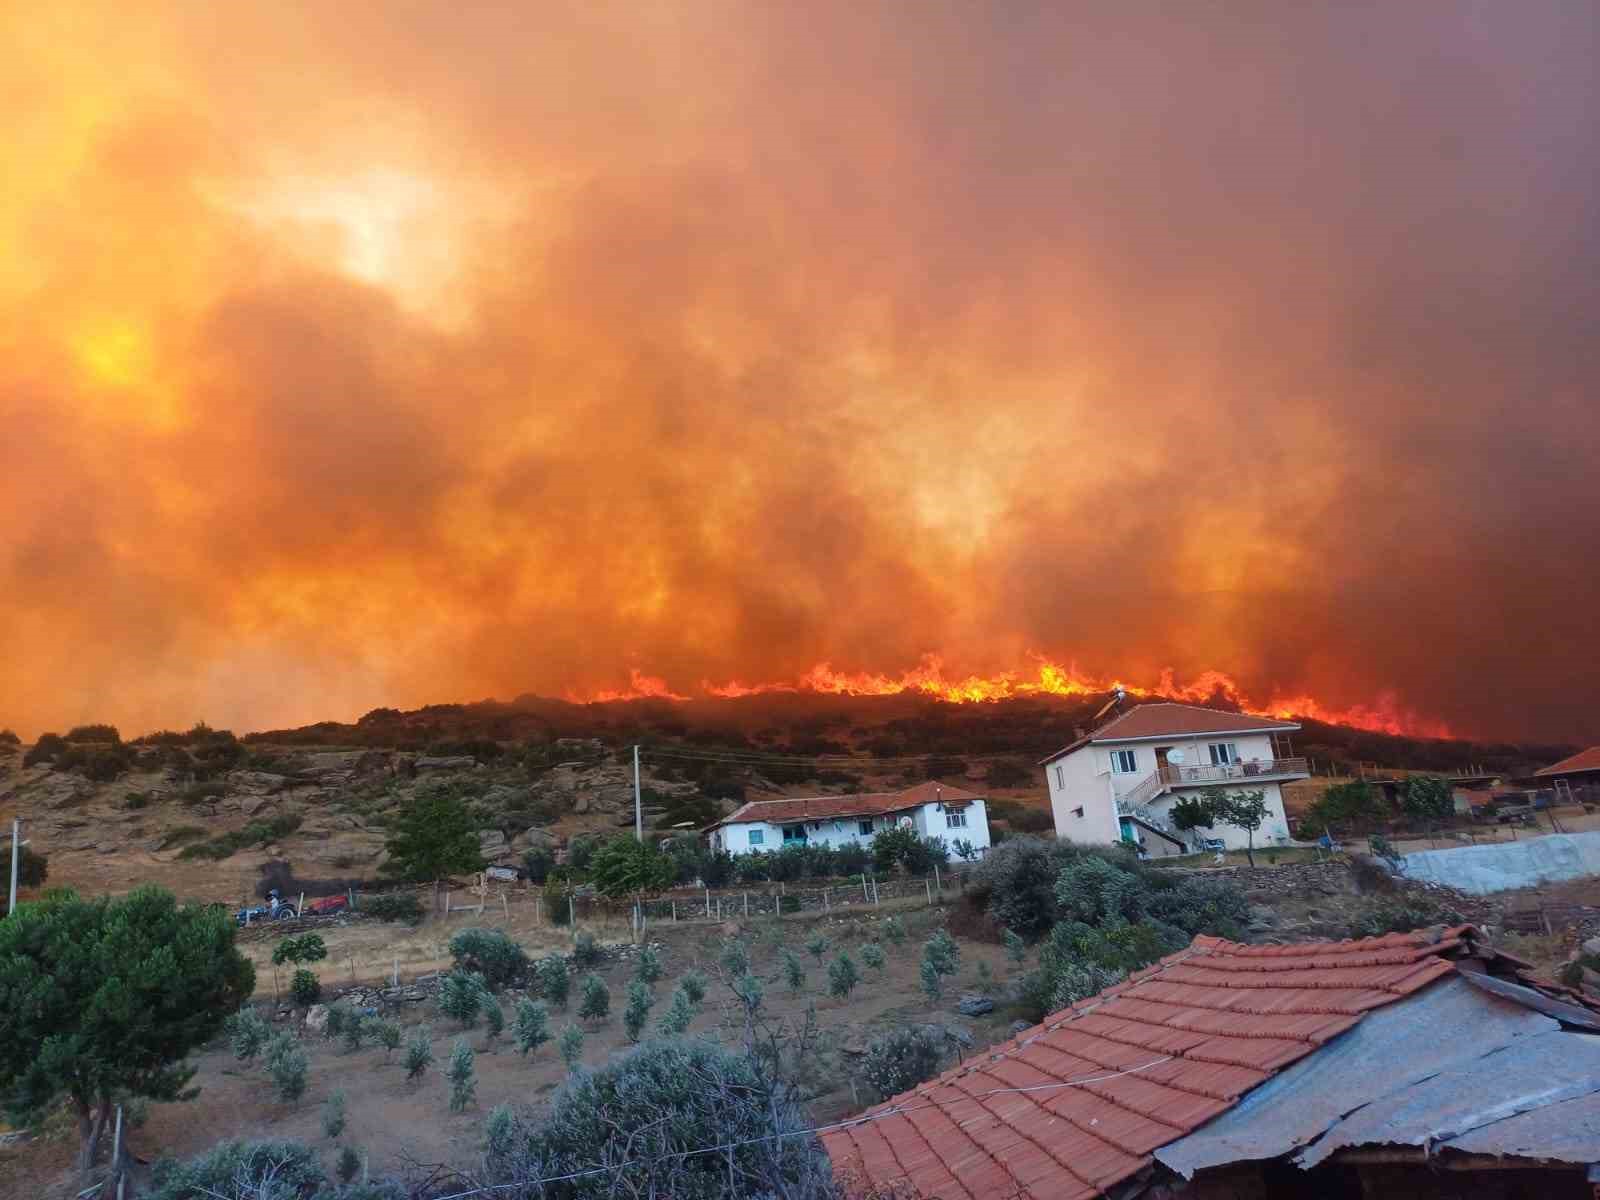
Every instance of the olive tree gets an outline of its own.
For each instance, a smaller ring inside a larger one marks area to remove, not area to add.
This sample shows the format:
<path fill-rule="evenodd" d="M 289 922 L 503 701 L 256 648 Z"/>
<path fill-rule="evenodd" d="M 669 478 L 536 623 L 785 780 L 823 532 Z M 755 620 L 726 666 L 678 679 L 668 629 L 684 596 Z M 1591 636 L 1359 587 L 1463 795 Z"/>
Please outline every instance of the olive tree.
<path fill-rule="evenodd" d="M 185 1062 L 189 1053 L 215 1036 L 254 988 L 255 970 L 235 946 L 235 923 L 221 907 L 180 905 L 169 891 L 143 886 L 123 897 L 85 900 L 70 892 L 52 893 L 39 902 L 24 904 L 0 924 L 0 1092 L 12 1113 L 24 1120 L 65 1097 L 79 1120 L 79 1167 L 91 1168 L 115 1104 L 124 1096 L 170 1101 L 192 1097 L 186 1089 L 196 1070 Z"/>

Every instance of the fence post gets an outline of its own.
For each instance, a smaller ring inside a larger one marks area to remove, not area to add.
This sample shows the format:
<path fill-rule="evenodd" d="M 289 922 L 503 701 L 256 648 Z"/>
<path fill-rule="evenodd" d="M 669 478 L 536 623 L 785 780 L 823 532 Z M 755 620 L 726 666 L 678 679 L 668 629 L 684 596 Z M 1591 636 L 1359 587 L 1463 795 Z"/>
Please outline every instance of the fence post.
<path fill-rule="evenodd" d="M 924 877 L 925 887 L 927 895 L 927 902 L 930 907 L 933 904 L 932 889 L 931 881 L 926 877 Z"/>
<path fill-rule="evenodd" d="M 937 862 L 933 864 L 934 873 L 935 889 L 942 895 L 942 880 Z"/>
<path fill-rule="evenodd" d="M 749 892 L 743 892 L 743 909 L 744 917 L 748 919 L 749 913 Z"/>
<path fill-rule="evenodd" d="M 829 911 L 829 888 L 825 887 L 822 891 L 823 907 L 824 914 Z"/>
<path fill-rule="evenodd" d="M 676 902 L 674 897 L 671 901 L 671 918 L 674 924 L 677 922 Z"/>
<path fill-rule="evenodd" d="M 396 953 L 393 960 L 393 986 L 397 988 L 399 984 L 398 967 L 398 957 Z"/>
<path fill-rule="evenodd" d="M 863 894 L 863 903 L 871 902 L 868 893 L 868 889 L 866 873 L 862 872 L 861 879 Z"/>
<path fill-rule="evenodd" d="M 449 889 L 445 889 L 445 915 L 448 919 L 451 909 L 450 902 L 451 894 Z"/>
<path fill-rule="evenodd" d="M 573 929 L 574 937 L 576 936 L 575 896 L 569 894 L 569 923 Z"/>
<path fill-rule="evenodd" d="M 708 920 L 711 918 L 711 900 L 708 885 L 705 890 L 705 906 L 706 916 Z"/>

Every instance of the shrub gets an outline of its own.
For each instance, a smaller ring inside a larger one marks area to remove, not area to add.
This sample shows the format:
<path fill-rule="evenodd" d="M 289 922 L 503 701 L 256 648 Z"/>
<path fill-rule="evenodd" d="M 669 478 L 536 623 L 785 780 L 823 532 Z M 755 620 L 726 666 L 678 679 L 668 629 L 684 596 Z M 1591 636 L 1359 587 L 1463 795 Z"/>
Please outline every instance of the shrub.
<path fill-rule="evenodd" d="M 943 976 L 934 962 L 925 957 L 921 961 L 919 968 L 919 979 L 922 990 L 931 1004 L 937 1004 L 943 995 Z"/>
<path fill-rule="evenodd" d="M 418 1080 L 434 1062 L 431 1034 L 427 1027 L 421 1027 L 413 1035 L 407 1045 L 403 1060 L 408 1080 Z"/>
<path fill-rule="evenodd" d="M 361 1157 L 353 1147 L 347 1145 L 342 1147 L 337 1161 L 336 1174 L 341 1182 L 348 1185 L 353 1181 L 362 1168 Z"/>
<path fill-rule="evenodd" d="M 941 929 L 934 932 L 924 945 L 924 959 L 933 963 L 936 971 L 942 976 L 954 976 L 960 969 L 960 954 L 959 947 L 945 930 Z"/>
<path fill-rule="evenodd" d="M 872 850 L 875 868 L 881 873 L 891 873 L 897 865 L 904 861 L 908 855 L 915 854 L 915 848 L 920 839 L 913 828 L 895 825 L 877 832 L 872 839 Z"/>
<path fill-rule="evenodd" d="M 903 944 L 907 936 L 904 924 L 898 916 L 892 916 L 884 922 L 883 934 L 886 939 L 896 946 Z"/>
<path fill-rule="evenodd" d="M 1413 776 L 1406 780 L 1402 789 L 1402 805 L 1406 813 L 1412 817 L 1424 819 L 1436 819 L 1450 816 L 1454 810 L 1453 792 L 1448 780 L 1438 776 Z"/>
<path fill-rule="evenodd" d="M 599 839 L 590 835 L 576 835 L 569 840 L 567 847 L 567 865 L 571 871 L 582 873 L 587 870 L 600 844 Z"/>
<path fill-rule="evenodd" d="M 865 1079 L 884 1099 L 908 1091 L 938 1074 L 943 1048 L 938 1036 L 926 1028 L 913 1026 L 895 1030 L 870 1042 L 862 1063 L 862 1072 Z"/>
<path fill-rule="evenodd" d="M 552 925 L 565 926 L 571 923 L 572 913 L 571 905 L 573 893 L 572 889 L 565 880 L 553 874 L 547 879 L 543 893 L 543 911 Z"/>
<path fill-rule="evenodd" d="M 728 976 L 736 978 L 748 973 L 750 965 L 748 947 L 741 939 L 729 938 L 722 943 L 718 958 L 719 964 Z"/>
<path fill-rule="evenodd" d="M 686 973 L 679 982 L 679 986 L 692 1004 L 697 1007 L 703 1002 L 706 993 L 707 983 L 705 976 L 696 969 Z"/>
<path fill-rule="evenodd" d="M 563 1060 L 569 1071 L 575 1069 L 581 1060 L 585 1036 L 582 1028 L 570 1023 L 564 1029 L 559 1040 L 559 1051 Z"/>
<path fill-rule="evenodd" d="M 859 970 L 847 952 L 841 950 L 834 960 L 830 963 L 828 971 L 830 996 L 842 1000 L 846 999 L 860 981 Z"/>
<path fill-rule="evenodd" d="M 400 921 L 412 925 L 420 924 L 424 915 L 424 908 L 417 896 L 409 892 L 395 892 L 361 896 L 358 910 L 367 915 L 386 922 Z"/>
<path fill-rule="evenodd" d="M 326 960 L 328 950 L 322 937 L 315 933 L 309 933 L 299 937 L 286 937 L 275 946 L 271 956 L 271 961 L 274 965 L 297 964 Z"/>
<path fill-rule="evenodd" d="M 331 1139 L 337 1139 L 344 1131 L 346 1124 L 346 1099 L 343 1090 L 336 1090 L 325 1099 L 322 1111 L 322 1128 L 325 1136 Z"/>
<path fill-rule="evenodd" d="M 598 976 L 591 974 L 584 976 L 580 990 L 580 1000 L 577 1014 L 580 1019 L 602 1021 L 609 1015 L 610 999 L 609 992 L 604 983 Z"/>
<path fill-rule="evenodd" d="M 482 998 L 482 1009 L 486 1023 L 487 1041 L 491 1041 L 500 1036 L 504 1029 L 505 1023 L 504 1013 L 498 1001 L 492 994 L 485 992 Z"/>
<path fill-rule="evenodd" d="M 497 990 L 522 978 L 529 966 L 528 956 L 520 945 L 501 930 L 465 929 L 450 938 L 449 948 L 457 970 L 477 973 L 491 990 Z"/>
<path fill-rule="evenodd" d="M 255 1058 L 271 1039 L 271 1028 L 254 1008 L 244 1008 L 229 1018 L 225 1028 L 230 1041 L 230 1046 L 238 1061 L 247 1062 Z"/>
<path fill-rule="evenodd" d="M 658 1021 L 658 1032 L 665 1037 L 678 1036 L 686 1032 L 693 1018 L 695 1007 L 681 986 L 674 990 L 670 1003 Z"/>
<path fill-rule="evenodd" d="M 881 972 L 885 965 L 886 957 L 881 946 L 876 943 L 867 943 L 861 949 L 861 957 L 866 966 L 877 972 Z"/>
<path fill-rule="evenodd" d="M 1353 938 L 1375 937 L 1394 932 L 1406 932 L 1439 924 L 1459 924 L 1464 920 L 1459 912 L 1426 897 L 1412 896 L 1389 902 L 1380 902 L 1360 913 L 1351 920 L 1347 935 Z"/>
<path fill-rule="evenodd" d="M 473 1052 L 464 1040 L 458 1039 L 453 1048 L 447 1074 L 450 1085 L 449 1110 L 453 1113 L 463 1112 L 475 1099 L 476 1078 Z"/>
<path fill-rule="evenodd" d="M 1032 837 L 1014 837 L 993 848 L 973 871 L 968 890 L 969 901 L 980 908 L 985 908 L 997 923 L 1028 938 L 1043 935 L 1056 920 L 1055 887 L 1060 872 L 1077 854 L 1067 843 L 1048 842 Z"/>
<path fill-rule="evenodd" d="M 517 1129 L 517 1121 L 513 1111 L 509 1105 L 501 1104 L 491 1110 L 485 1122 L 485 1148 L 490 1159 L 509 1155 L 513 1150 Z"/>
<path fill-rule="evenodd" d="M 825 933 L 818 931 L 812 937 L 808 939 L 805 945 L 807 951 L 813 955 L 819 964 L 830 948 L 830 943 Z"/>
<path fill-rule="evenodd" d="M 570 990 L 570 979 L 565 959 L 558 955 L 552 954 L 540 961 L 536 973 L 539 990 L 544 997 L 562 1009 L 566 1008 Z"/>
<path fill-rule="evenodd" d="M 660 954 L 653 946 L 647 945 L 641 949 L 637 959 L 635 973 L 637 978 L 647 984 L 653 984 L 662 978 L 663 971 Z"/>
<path fill-rule="evenodd" d="M 624 1012 L 624 1029 L 629 1042 L 638 1042 L 653 1003 L 653 997 L 648 985 L 641 981 L 637 980 L 629 983 L 626 992 L 626 1000 Z"/>
<path fill-rule="evenodd" d="M 321 993 L 320 982 L 317 976 L 309 969 L 301 968 L 294 972 L 289 987 L 289 993 L 293 1004 L 300 1008 L 307 1008 L 316 1003 Z"/>
<path fill-rule="evenodd" d="M 597 850 L 589 864 L 591 882 L 602 894 L 612 898 L 665 888 L 672 884 L 676 875 L 676 866 L 670 858 L 661 854 L 653 843 L 641 841 L 630 834 L 614 837 Z"/>
<path fill-rule="evenodd" d="M 40 764 L 53 764 L 57 758 L 66 753 L 68 748 L 64 739 L 58 734 L 46 732 L 40 735 L 36 742 L 23 756 L 23 766 L 28 767 Z"/>
<path fill-rule="evenodd" d="M 1005 929 L 1003 936 L 1003 942 L 1007 958 L 1015 966 L 1021 966 L 1027 956 L 1027 945 L 1024 939 L 1011 929 Z"/>
<path fill-rule="evenodd" d="M 453 970 L 444 976 L 441 981 L 436 1003 L 440 1012 L 456 1020 L 464 1028 L 469 1028 L 474 1024 L 483 1007 L 486 988 L 480 975 L 459 970 Z"/>
<path fill-rule="evenodd" d="M 572 954 L 573 961 L 579 966 L 587 969 L 597 967 L 604 962 L 604 952 L 592 933 L 582 932 L 577 935 Z"/>
<path fill-rule="evenodd" d="M 698 864 L 698 874 L 705 887 L 712 889 L 719 889 L 727 886 L 735 874 L 735 857 L 726 851 L 707 850 L 701 857 Z"/>
<path fill-rule="evenodd" d="M 383 1020 L 375 1023 L 374 1032 L 377 1041 L 386 1050 L 386 1061 L 392 1052 L 400 1046 L 402 1039 L 402 1031 L 400 1025 L 393 1021 Z"/>
<path fill-rule="evenodd" d="M 344 1036 L 343 1040 L 344 1048 L 347 1052 L 355 1052 L 361 1048 L 368 1029 L 368 1022 L 361 1014 L 352 1012 L 347 1018 L 344 1025 Z"/>
<path fill-rule="evenodd" d="M 288 1103 L 294 1103 L 302 1097 L 306 1089 L 309 1069 L 309 1056 L 291 1034 L 279 1035 L 287 1041 L 275 1039 L 267 1057 L 267 1065 L 275 1088 L 280 1099 Z"/>
<path fill-rule="evenodd" d="M 540 845 L 535 845 L 526 850 L 523 856 L 524 869 L 530 882 L 537 886 L 544 887 L 555 864 L 553 855 L 547 847 Z"/>
<path fill-rule="evenodd" d="M 749 1015 L 753 1016 L 761 1007 L 764 996 L 764 990 L 759 979 L 752 974 L 745 974 L 733 982 L 731 987 L 734 994 Z"/>
<path fill-rule="evenodd" d="M 299 1143 L 288 1141 L 247 1142 L 236 1140 L 223 1143 L 182 1164 L 169 1159 L 158 1161 L 153 1170 L 152 1190 L 145 1194 L 148 1200 L 213 1200 L 219 1196 L 231 1200 L 310 1200 L 329 1183 L 314 1150 Z"/>
<path fill-rule="evenodd" d="M 524 1054 L 536 1050 L 550 1039 L 546 1007 L 541 1003 L 525 998 L 517 1004 L 514 1026 L 514 1040 L 519 1051 Z"/>
<path fill-rule="evenodd" d="M 805 987 L 805 971 L 802 963 L 798 956 L 791 950 L 786 947 L 781 951 L 783 970 L 787 984 L 791 992 L 799 992 Z"/>
<path fill-rule="evenodd" d="M 820 1195 L 828 1167 L 813 1138 L 796 1136 L 807 1124 L 798 1100 L 768 1080 L 757 1062 L 696 1038 L 647 1043 L 591 1073 L 574 1074 L 553 1100 L 548 1118 L 526 1135 L 525 1160 L 545 1176 L 583 1170 L 597 1162 L 618 1163 L 616 1170 L 572 1180 L 561 1193 L 570 1200 L 591 1200 L 618 1195 L 672 1196 L 675 1200 L 705 1200 L 773 1193 L 773 1181 L 782 1181 L 785 1195 Z M 690 1152 L 724 1143 L 732 1148 L 716 1155 Z"/>
<path fill-rule="evenodd" d="M 344 1031 L 347 1020 L 353 1019 L 350 1007 L 345 1003 L 341 1001 L 328 1006 L 327 1019 L 324 1029 L 324 1036 L 330 1040 L 339 1037 Z"/>

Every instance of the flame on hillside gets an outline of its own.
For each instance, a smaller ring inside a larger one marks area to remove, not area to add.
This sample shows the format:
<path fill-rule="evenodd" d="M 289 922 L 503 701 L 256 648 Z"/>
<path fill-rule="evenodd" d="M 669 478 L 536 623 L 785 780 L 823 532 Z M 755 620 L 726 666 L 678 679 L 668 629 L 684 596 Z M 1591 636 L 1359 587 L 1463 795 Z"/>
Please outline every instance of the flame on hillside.
<path fill-rule="evenodd" d="M 949 703 L 977 703 L 1038 696 L 1072 697 L 1102 695 L 1120 686 L 1131 696 L 1235 707 L 1242 711 L 1286 719 L 1299 717 L 1393 735 L 1445 738 L 1452 736 L 1447 724 L 1402 707 L 1393 693 L 1382 694 L 1374 704 L 1339 708 L 1305 695 L 1272 694 L 1266 699 L 1250 696 L 1227 674 L 1209 669 L 1186 682 L 1179 682 L 1170 668 L 1147 686 L 1086 674 L 1074 664 L 1062 664 L 1036 655 L 1032 671 L 1007 671 L 992 675 L 949 675 L 939 655 L 927 654 L 916 666 L 898 674 L 836 671 L 830 663 L 819 663 L 794 680 L 757 682 L 701 680 L 699 690 L 704 697 L 732 699 L 775 693 L 864 696 L 884 696 L 916 692 Z M 568 688 L 566 698 L 577 703 L 601 703 L 645 699 L 690 700 L 662 679 L 633 669 L 628 688 L 582 693 Z"/>

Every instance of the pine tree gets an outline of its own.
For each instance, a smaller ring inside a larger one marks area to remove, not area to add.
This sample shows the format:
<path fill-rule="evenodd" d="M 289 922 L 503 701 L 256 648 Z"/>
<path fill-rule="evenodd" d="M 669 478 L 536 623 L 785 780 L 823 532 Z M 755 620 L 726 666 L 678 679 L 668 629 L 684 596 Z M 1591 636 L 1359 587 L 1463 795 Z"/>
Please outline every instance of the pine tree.
<path fill-rule="evenodd" d="M 449 1110 L 453 1113 L 463 1112 L 475 1099 L 476 1078 L 473 1052 L 464 1040 L 458 1039 L 453 1049 L 447 1074 L 450 1084 Z"/>
<path fill-rule="evenodd" d="M 580 1019 L 600 1021 L 605 1019 L 609 1013 L 610 1000 L 609 993 L 603 981 L 596 975 L 590 974 L 583 977 L 578 1015 Z"/>
<path fill-rule="evenodd" d="M 524 1054 L 536 1050 L 550 1039 L 547 1010 L 543 1004 L 524 998 L 517 1006 L 514 1027 L 514 1037 L 518 1050 Z"/>
<path fill-rule="evenodd" d="M 570 1072 L 577 1067 L 581 1059 L 585 1039 L 583 1030 L 570 1022 L 564 1029 L 559 1040 L 559 1048 L 562 1059 Z"/>
<path fill-rule="evenodd" d="M 629 983 L 626 993 L 626 1001 L 624 1013 L 624 1025 L 625 1033 L 630 1042 L 638 1043 L 653 1002 L 653 997 L 648 986 L 642 981 L 636 980 Z"/>
<path fill-rule="evenodd" d="M 886 959 L 882 947 L 876 943 L 867 943 L 861 949 L 861 956 L 864 963 L 876 972 L 881 972 L 885 965 Z"/>
<path fill-rule="evenodd" d="M 417 1030 L 407 1045 L 403 1061 L 406 1068 L 408 1081 L 419 1079 L 434 1062 L 434 1058 L 430 1031 L 424 1026 Z"/>
<path fill-rule="evenodd" d="M 791 992 L 800 992 L 805 986 L 805 971 L 800 958 L 786 947 L 782 951 L 782 960 L 786 983 Z"/>
<path fill-rule="evenodd" d="M 860 979 L 859 970 L 846 951 L 841 950 L 828 968 L 830 994 L 839 1000 L 847 999 Z"/>

